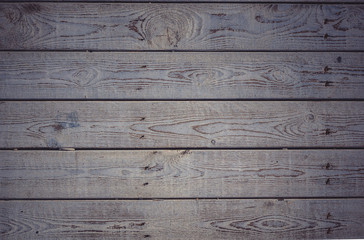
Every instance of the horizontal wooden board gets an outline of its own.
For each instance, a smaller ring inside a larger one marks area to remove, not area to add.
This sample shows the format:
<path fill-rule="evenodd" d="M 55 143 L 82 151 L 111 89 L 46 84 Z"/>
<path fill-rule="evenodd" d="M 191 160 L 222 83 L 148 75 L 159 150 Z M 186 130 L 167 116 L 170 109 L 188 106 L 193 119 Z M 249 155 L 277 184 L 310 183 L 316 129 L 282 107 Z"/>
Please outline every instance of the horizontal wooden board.
<path fill-rule="evenodd" d="M 74 151 L 70 152 L 58 151 L 0 151 L 0 198 L 5 199 L 18 198 L 22 199 L 29 198 L 177 198 L 226 197 L 355 197 L 364 196 L 364 150 L 358 150 L 261 150 L 250 151 L 222 150 L 218 151 L 212 150 L 148 151 L 141 150 L 137 151 Z"/>
<path fill-rule="evenodd" d="M 5 99 L 155 99 L 276 99 L 308 99 L 337 98 L 364 99 L 364 53 L 231 53 L 104 53 L 96 52 L 92 53 L 48 52 L 0 52 L 0 98 Z"/>
<path fill-rule="evenodd" d="M 23 49 L 32 50 L 98 50 L 363 50 L 364 42 L 364 33 L 363 24 L 364 6 L 352 4 L 329 5 L 313 4 L 197 4 L 176 4 L 160 3 L 156 4 L 134 3 L 1 3 L 0 8 L 0 50 L 19 50 Z"/>
<path fill-rule="evenodd" d="M 284 3 L 288 2 L 289 3 L 344 3 L 363 3 L 363 0 L 269 0 L 271 1 L 263 0 L 207 0 L 193 0 L 187 2 L 209 2 L 216 3 L 214 2 L 223 3 L 227 2 L 230 3 L 257 3 L 261 2 Z M 173 3 L 178 2 L 184 2 L 181 0 L 139 0 L 135 1 L 127 0 L 67 0 L 67 2 L 122 2 L 141 2 L 150 3 L 171 2 Z M 19 0 L 19 2 L 35 2 L 34 0 Z M 50 0 L 37 0 L 36 2 L 50 2 Z M 61 2 L 65 0 L 63 0 L 52 0 L 52 2 Z M 0 2 L 9 2 L 9 0 L 0 0 Z"/>
<path fill-rule="evenodd" d="M 0 239 L 128 239 L 253 239 L 311 239 L 360 238 L 364 236 L 364 199 L 348 199 L 328 200 L 286 200 L 282 201 L 272 200 L 188 200 L 140 201 L 0 201 Z"/>
<path fill-rule="evenodd" d="M 178 101 L 174 102 L 140 101 L 103 101 L 84 102 L 66 101 L 36 101 L 30 102 L 13 101 L 9 102 L 0 102 L 0 148 L 30 148 L 37 147 L 60 148 L 64 147 L 83 148 L 172 148 L 267 147 L 364 147 L 364 102 L 340 101 L 317 102 L 253 101 Z"/>

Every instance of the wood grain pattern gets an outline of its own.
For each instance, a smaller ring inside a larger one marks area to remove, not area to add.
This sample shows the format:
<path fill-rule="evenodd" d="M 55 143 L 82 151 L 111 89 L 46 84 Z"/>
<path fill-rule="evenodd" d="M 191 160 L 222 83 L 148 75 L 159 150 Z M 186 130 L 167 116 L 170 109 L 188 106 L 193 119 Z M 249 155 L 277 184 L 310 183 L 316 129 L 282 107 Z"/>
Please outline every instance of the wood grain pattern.
<path fill-rule="evenodd" d="M 349 101 L 335 102 L 320 102 L 242 101 L 215 101 L 139 102 L 124 101 L 120 102 L 110 101 L 105 102 L 43 101 L 23 102 L 13 101 L 11 102 L 0 102 L 0 147 L 5 148 L 37 147 L 60 148 L 64 147 L 79 148 L 156 148 L 245 147 L 364 147 L 364 102 L 353 102 Z"/>
<path fill-rule="evenodd" d="M 291 3 L 304 3 L 302 2 L 309 3 L 363 3 L 363 0 L 310 0 L 272 0 L 268 2 L 284 3 L 286 2 Z M 231 3 L 244 3 L 253 2 L 251 3 L 267 2 L 266 0 L 208 0 L 210 1 L 202 0 L 194 0 L 188 2 L 211 2 L 226 3 L 224 2 Z M 88 2 L 134 2 L 130 0 L 67 0 L 67 2 L 83 2 L 81 3 Z M 173 2 L 171 3 L 180 2 L 184 2 L 181 0 L 162 0 L 164 1 L 158 0 L 138 0 L 138 2 L 152 3 L 157 2 L 157 3 L 162 2 Z M 34 0 L 21 0 L 23 1 L 18 1 L 21 2 L 35 2 Z M 37 0 L 36 2 L 48 2 L 51 0 Z M 64 0 L 52 0 L 52 2 L 64 2 Z M 0 0 L 0 2 L 9 2 L 9 0 Z"/>
<path fill-rule="evenodd" d="M 133 4 L 122 3 L 4 3 L 0 7 L 0 49 L 5 50 L 23 49 L 32 50 L 179 50 L 362 50 L 364 45 L 364 9 L 363 5 L 279 4 L 154 4 L 137 3 Z"/>
<path fill-rule="evenodd" d="M 108 53 L 18 52 L 0 52 L 0 95 L 2 99 L 138 99 L 252 99 L 256 98 L 267 99 L 281 98 L 290 99 L 341 98 L 364 99 L 364 53 L 358 53 L 223 53 Z"/>
<path fill-rule="evenodd" d="M 28 198 L 176 198 L 229 197 L 356 197 L 364 196 L 364 150 L 358 150 L 257 150 L 253 151 L 247 150 L 240 151 L 232 150 L 212 150 L 148 151 L 140 150 L 138 151 L 74 151 L 70 152 L 58 151 L 0 151 L 0 198 L 4 199 L 15 198 L 23 199 Z"/>
<path fill-rule="evenodd" d="M 359 238 L 364 235 L 364 199 L 351 199 L 331 200 L 326 200 L 219 200 L 123 201 L 0 201 L 0 233 L 1 239 L 117 239 L 244 239 L 310 239 Z"/>

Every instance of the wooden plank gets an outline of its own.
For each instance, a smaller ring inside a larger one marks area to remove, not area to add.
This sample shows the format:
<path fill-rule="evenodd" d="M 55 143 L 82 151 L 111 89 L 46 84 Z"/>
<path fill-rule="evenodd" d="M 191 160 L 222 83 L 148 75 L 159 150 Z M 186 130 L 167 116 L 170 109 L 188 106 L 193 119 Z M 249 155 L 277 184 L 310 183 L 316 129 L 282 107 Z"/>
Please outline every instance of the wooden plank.
<path fill-rule="evenodd" d="M 136 3 L 2 3 L 0 7 L 0 49 L 5 50 L 25 49 L 30 50 L 177 50 L 363 50 L 364 38 L 363 20 L 360 16 L 364 16 L 364 9 L 363 5 L 347 4 L 334 5 L 308 4 L 190 4 L 185 3 L 179 4 L 158 3 L 154 4 Z"/>
<path fill-rule="evenodd" d="M 87 102 L 63 101 L 40 101 L 26 102 L 13 101 L 9 102 L 0 102 L 0 148 L 30 148 L 37 147 L 60 148 L 64 147 L 79 148 L 195 148 L 206 147 L 210 148 L 229 147 L 353 147 L 364 147 L 364 102 L 342 101 L 314 102 L 258 101 L 191 101 L 161 102 L 125 101 L 119 102 L 111 101 L 101 102 L 97 101 Z"/>
<path fill-rule="evenodd" d="M 2 99 L 152 99 L 251 99 L 255 98 L 268 99 L 296 99 L 339 98 L 364 99 L 364 53 L 358 53 L 255 53 L 144 53 L 104 53 L 96 52 L 92 53 L 48 52 L 0 52 L 0 95 Z"/>
<path fill-rule="evenodd" d="M 272 0 L 268 2 L 276 3 L 329 3 L 363 3 L 363 0 L 310 0 Z M 210 2 L 215 3 L 213 2 L 222 3 L 247 3 L 251 2 L 252 3 L 267 2 L 266 0 L 207 0 L 209 1 L 203 0 L 194 0 L 189 2 Z M 121 2 L 131 2 L 133 1 L 127 0 L 67 0 L 67 2 Z M 153 3 L 155 2 L 159 3 L 160 2 L 173 2 L 171 3 L 180 2 L 184 2 L 181 0 L 162 0 L 164 1 L 158 0 L 138 0 L 137 2 Z M 34 2 L 34 0 L 21 0 L 23 1 L 18 1 L 21 2 Z M 38 0 L 35 2 L 48 2 L 51 0 Z M 63 0 L 52 0 L 52 2 L 61 2 L 65 0 Z M 9 0 L 0 0 L 0 2 L 9 2 Z"/>
<path fill-rule="evenodd" d="M 251 151 L 221 150 L 217 151 L 213 150 L 147 151 L 80 151 L 64 152 L 56 151 L 0 151 L 0 198 L 5 199 L 17 198 L 21 199 L 32 198 L 153 198 L 238 197 L 355 197 L 364 196 L 364 150 L 259 150 Z"/>
<path fill-rule="evenodd" d="M 133 239 L 275 239 L 311 239 L 360 238 L 364 236 L 364 199 L 328 199 L 324 200 L 206 200 L 122 201 L 0 201 L 0 233 L 1 239 Z"/>

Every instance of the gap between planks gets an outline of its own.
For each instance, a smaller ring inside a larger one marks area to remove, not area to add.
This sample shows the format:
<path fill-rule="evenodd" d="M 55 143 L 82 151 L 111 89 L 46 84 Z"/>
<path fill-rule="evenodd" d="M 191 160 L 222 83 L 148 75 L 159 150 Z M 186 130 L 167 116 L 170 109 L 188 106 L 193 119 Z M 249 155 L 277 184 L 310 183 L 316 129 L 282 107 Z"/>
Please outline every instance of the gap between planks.
<path fill-rule="evenodd" d="M 168 198 L 0 198 L 0 201 L 184 201 L 197 200 L 195 201 L 202 200 L 275 200 L 279 201 L 290 200 L 327 200 L 344 199 L 348 200 L 353 199 L 364 199 L 364 196 L 342 197 L 327 197 L 323 196 L 311 197 L 286 197 L 281 197 L 190 197 Z"/>

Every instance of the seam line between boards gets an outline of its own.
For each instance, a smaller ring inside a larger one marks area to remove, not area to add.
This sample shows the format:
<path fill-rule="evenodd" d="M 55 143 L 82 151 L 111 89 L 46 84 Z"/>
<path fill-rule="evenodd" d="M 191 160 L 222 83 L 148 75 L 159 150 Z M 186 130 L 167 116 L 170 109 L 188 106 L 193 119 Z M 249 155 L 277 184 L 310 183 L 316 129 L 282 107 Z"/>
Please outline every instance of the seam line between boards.
<path fill-rule="evenodd" d="M 236 49 L 228 50 L 195 50 L 191 49 L 181 50 L 175 50 L 171 49 L 165 50 L 139 50 L 117 49 L 105 49 L 101 50 L 95 49 L 0 49 L 0 52 L 51 52 L 88 53 L 90 54 L 95 53 L 108 53 L 112 52 L 119 53 L 363 53 L 364 50 L 304 50 L 246 50 Z"/>
<path fill-rule="evenodd" d="M 0 151 L 60 151 L 64 152 L 70 151 L 68 152 L 79 151 L 176 151 L 180 150 L 182 151 L 186 150 L 197 151 L 214 151 L 218 150 L 223 151 L 232 150 L 250 151 L 248 150 L 259 151 L 265 151 L 269 150 L 276 151 L 305 150 L 364 150 L 364 147 L 270 147 L 272 148 L 266 147 L 255 148 L 253 147 L 245 147 L 247 148 L 240 147 L 212 148 L 202 147 L 192 148 L 188 147 L 182 148 L 184 147 L 178 148 L 74 148 L 70 147 L 58 148 L 30 148 L 14 147 L 12 148 L 0 148 Z M 66 150 L 71 149 L 73 150 Z"/>
<path fill-rule="evenodd" d="M 325 197 L 319 196 L 317 197 L 197 197 L 163 198 L 1 198 L 0 201 L 164 201 L 162 200 L 169 201 L 200 200 L 276 200 L 280 201 L 287 200 L 327 200 L 334 199 L 332 200 L 339 199 L 363 199 L 364 201 L 364 196 L 340 197 Z"/>
<path fill-rule="evenodd" d="M 301 1 L 280 1 L 276 2 L 272 1 L 170 1 L 166 0 L 154 1 L 147 1 L 149 0 L 142 1 L 138 0 L 134 1 L 101 1 L 81 1 L 83 0 L 77 1 L 58 1 L 54 0 L 54 1 L 50 0 L 46 1 L 20 1 L 14 0 L 16 1 L 0 1 L 0 3 L 85 3 L 90 4 L 113 3 L 119 3 L 117 4 L 123 3 L 127 4 L 140 3 L 157 4 L 166 3 L 171 4 L 175 3 L 180 4 L 207 4 L 205 3 L 214 4 L 256 4 L 254 5 L 261 4 L 284 4 L 315 5 L 359 5 L 363 4 L 363 2 L 357 2 L 353 1 L 345 2 L 339 1 L 333 2 L 321 1 L 307 1 L 309 2 Z"/>

